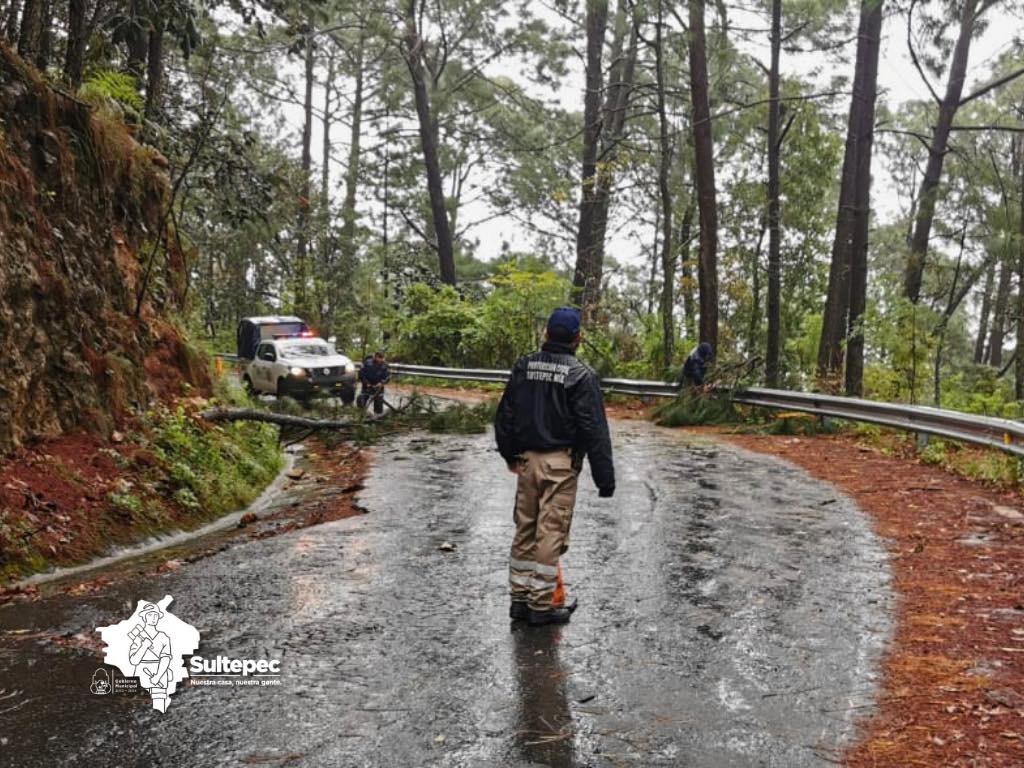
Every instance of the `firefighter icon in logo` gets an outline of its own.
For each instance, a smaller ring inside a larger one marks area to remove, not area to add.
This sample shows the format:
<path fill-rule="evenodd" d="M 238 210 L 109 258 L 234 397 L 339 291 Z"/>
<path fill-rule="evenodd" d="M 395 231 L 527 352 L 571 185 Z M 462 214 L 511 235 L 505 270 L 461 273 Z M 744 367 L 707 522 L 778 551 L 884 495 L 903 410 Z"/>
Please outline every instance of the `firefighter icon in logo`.
<path fill-rule="evenodd" d="M 166 609 L 173 599 L 169 595 L 159 602 L 139 601 L 136 610 L 130 618 L 117 624 L 97 629 L 106 644 L 105 662 L 120 669 L 123 675 L 138 678 L 140 686 L 150 692 L 153 708 L 165 713 L 169 703 L 169 696 L 175 692 L 178 683 L 188 676 L 182 658 L 196 651 L 199 641 L 199 633 L 195 628 L 179 619 Z"/>
<path fill-rule="evenodd" d="M 102 668 L 97 668 L 94 673 L 90 687 L 90 691 L 94 694 L 99 695 L 105 695 L 110 693 L 111 688 L 108 674 L 106 670 Z"/>

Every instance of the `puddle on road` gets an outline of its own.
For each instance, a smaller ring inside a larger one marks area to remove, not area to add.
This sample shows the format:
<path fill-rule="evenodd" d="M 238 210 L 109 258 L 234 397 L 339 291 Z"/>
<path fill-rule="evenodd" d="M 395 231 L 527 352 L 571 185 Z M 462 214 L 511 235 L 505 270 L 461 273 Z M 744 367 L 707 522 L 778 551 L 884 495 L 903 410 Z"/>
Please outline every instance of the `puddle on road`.
<path fill-rule="evenodd" d="M 59 595 L 33 607 L 34 617 L 0 608 L 0 632 L 49 621 L 52 633 L 85 634 L 138 597 L 174 594 L 176 614 L 201 629 L 203 655 L 280 655 L 284 685 L 272 691 L 186 690 L 177 693 L 167 714 L 89 699 L 88 682 L 98 656 L 0 634 L 0 679 L 20 690 L 15 711 L 7 711 L 0 691 L 0 735 L 18 748 L 19 765 L 159 764 L 187 754 L 198 764 L 235 764 L 295 754 L 293 765 L 428 766 L 827 766 L 852 734 L 855 719 L 870 711 L 881 648 L 889 635 L 890 589 L 886 555 L 861 514 L 831 488 L 776 460 L 634 422 L 615 422 L 618 489 L 614 500 L 599 500 L 589 479 L 583 480 L 565 567 L 570 589 L 582 606 L 568 627 L 532 629 L 507 620 L 506 583 L 514 484 L 486 436 L 404 437 L 382 447 L 360 502 L 371 514 L 240 545 L 173 573 L 146 576 L 117 590 L 80 598 Z"/>

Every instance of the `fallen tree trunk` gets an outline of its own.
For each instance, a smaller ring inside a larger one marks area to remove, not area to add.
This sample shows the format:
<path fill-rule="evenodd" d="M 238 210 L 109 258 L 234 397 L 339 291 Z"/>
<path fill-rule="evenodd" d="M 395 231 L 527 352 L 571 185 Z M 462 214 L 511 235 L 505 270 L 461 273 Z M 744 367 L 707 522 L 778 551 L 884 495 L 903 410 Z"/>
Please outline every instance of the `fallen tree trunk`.
<path fill-rule="evenodd" d="M 204 411 L 200 414 L 204 420 L 213 422 L 252 421 L 275 424 L 281 426 L 301 428 L 311 430 L 343 430 L 352 428 L 355 424 L 351 421 L 342 420 L 316 419 L 273 413 L 255 409 L 217 407 Z"/>

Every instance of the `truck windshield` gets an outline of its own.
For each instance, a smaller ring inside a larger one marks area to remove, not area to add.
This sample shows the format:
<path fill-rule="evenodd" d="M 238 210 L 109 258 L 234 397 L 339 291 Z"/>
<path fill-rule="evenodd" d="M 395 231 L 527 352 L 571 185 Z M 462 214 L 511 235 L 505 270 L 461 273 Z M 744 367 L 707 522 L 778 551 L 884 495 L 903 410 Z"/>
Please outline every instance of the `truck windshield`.
<path fill-rule="evenodd" d="M 279 346 L 283 357 L 288 357 L 326 356 L 332 353 L 324 342 L 317 343 L 304 342 L 300 343 L 295 343 Z"/>

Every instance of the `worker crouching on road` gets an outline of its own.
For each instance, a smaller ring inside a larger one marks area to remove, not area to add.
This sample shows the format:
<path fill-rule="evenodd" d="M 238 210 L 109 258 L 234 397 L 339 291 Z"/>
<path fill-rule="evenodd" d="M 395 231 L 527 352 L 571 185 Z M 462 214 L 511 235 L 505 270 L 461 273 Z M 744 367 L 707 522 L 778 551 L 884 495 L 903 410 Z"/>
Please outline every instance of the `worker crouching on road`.
<path fill-rule="evenodd" d="M 577 480 L 584 456 L 588 457 L 594 481 L 602 498 L 613 497 L 615 484 L 610 437 L 597 375 L 574 356 L 580 341 L 580 314 L 573 308 L 557 308 L 550 316 L 541 350 L 522 357 L 513 368 L 495 417 L 495 427 L 498 449 L 511 471 L 518 476 L 514 517 L 516 530 L 511 550 L 510 569 L 511 619 L 527 619 L 531 625 L 567 623 L 573 608 L 553 604 L 558 577 L 559 559 L 569 546 L 569 532 L 577 490 Z"/>
<path fill-rule="evenodd" d="M 361 384 L 361 390 L 356 402 L 360 409 L 365 408 L 368 402 L 372 399 L 374 413 L 378 415 L 383 413 L 384 407 L 384 386 L 391 378 L 384 351 L 378 351 L 372 356 L 368 356 L 363 362 L 359 372 L 359 380 Z"/>

